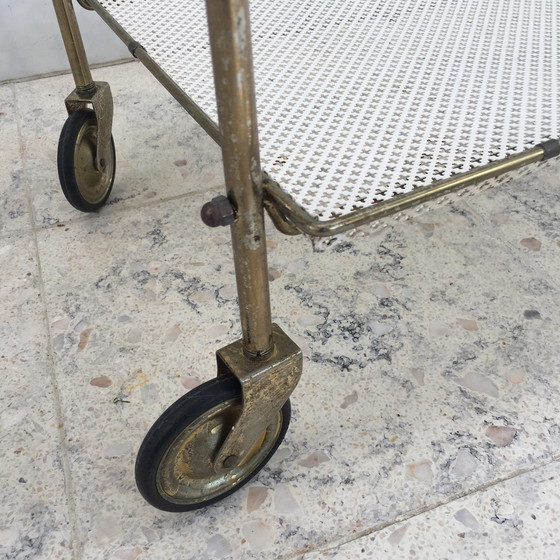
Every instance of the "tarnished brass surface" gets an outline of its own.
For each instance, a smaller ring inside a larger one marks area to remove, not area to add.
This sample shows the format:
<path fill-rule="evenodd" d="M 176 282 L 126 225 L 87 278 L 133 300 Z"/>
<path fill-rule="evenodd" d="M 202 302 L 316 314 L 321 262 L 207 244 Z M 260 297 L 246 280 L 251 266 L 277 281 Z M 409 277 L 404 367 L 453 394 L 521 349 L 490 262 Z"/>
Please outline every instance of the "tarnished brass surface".
<path fill-rule="evenodd" d="M 267 356 L 259 360 L 251 359 L 245 355 L 243 341 L 239 340 L 217 351 L 218 376 L 231 372 L 241 383 L 243 400 L 241 413 L 235 424 L 214 460 L 214 468 L 217 473 L 228 471 L 226 460 L 232 463 L 244 461 L 259 438 L 263 427 L 269 425 L 275 416 L 294 390 L 301 376 L 302 370 L 302 354 L 300 349 L 275 323 L 272 328 L 273 349 Z"/>
<path fill-rule="evenodd" d="M 231 400 L 220 404 L 212 409 L 185 428 L 168 449 L 161 461 L 156 476 L 156 483 L 159 491 L 170 502 L 181 504 L 194 504 L 209 500 L 223 494 L 240 483 L 251 474 L 266 457 L 274 445 L 280 433 L 283 420 L 281 411 L 277 411 L 267 424 L 260 424 L 260 434 L 241 462 L 222 473 L 215 472 L 212 461 L 235 421 L 241 412 L 241 401 Z"/>
<path fill-rule="evenodd" d="M 87 92 L 84 92 L 77 89 L 66 98 L 65 103 L 69 114 L 81 108 L 92 106 L 97 119 L 98 130 L 96 136 L 97 148 L 95 160 L 95 166 L 97 170 L 104 171 L 108 163 L 112 156 L 111 149 L 111 136 L 113 117 L 113 103 L 112 96 L 109 84 L 105 82 L 94 82 L 94 87 Z"/>
<path fill-rule="evenodd" d="M 262 174 L 260 164 L 252 59 L 248 0 L 207 0 L 206 4 L 220 129 L 224 171 L 227 194 L 236 211 L 236 219 L 231 226 L 233 251 L 244 345 L 246 355 L 260 357 L 271 350 L 271 317 L 263 205 Z"/>
<path fill-rule="evenodd" d="M 286 217 L 277 207 L 271 199 L 265 196 L 263 203 L 269 217 L 278 231 L 286 235 L 292 236 L 301 234 L 302 232 L 289 221 Z M 266 175 L 263 171 L 264 178 L 263 186 L 267 185 L 266 179 Z"/>
<path fill-rule="evenodd" d="M 52 0 L 65 47 L 77 89 L 84 90 L 90 89 L 93 85 L 93 81 L 79 28 L 77 22 L 72 0 Z"/>
<path fill-rule="evenodd" d="M 97 150 L 98 125 L 93 119 L 85 126 L 83 126 L 78 135 L 74 150 L 74 170 L 77 184 L 79 188 L 80 194 L 88 203 L 95 205 L 104 199 L 108 190 L 111 186 L 115 170 L 115 163 L 114 153 L 110 145 L 106 158 L 106 164 L 103 170 L 97 169 L 95 165 Z"/>
<path fill-rule="evenodd" d="M 263 184 L 266 198 L 284 217 L 285 221 L 303 233 L 316 237 L 327 237 L 346 231 L 436 198 L 459 189 L 484 181 L 529 164 L 542 160 L 544 156 L 544 151 L 542 147 L 536 147 L 522 153 L 511 156 L 503 160 L 456 175 L 446 180 L 436 182 L 431 185 L 374 205 L 354 212 L 339 218 L 323 221 L 314 218 L 303 209 L 290 197 L 270 177 L 266 176 Z"/>

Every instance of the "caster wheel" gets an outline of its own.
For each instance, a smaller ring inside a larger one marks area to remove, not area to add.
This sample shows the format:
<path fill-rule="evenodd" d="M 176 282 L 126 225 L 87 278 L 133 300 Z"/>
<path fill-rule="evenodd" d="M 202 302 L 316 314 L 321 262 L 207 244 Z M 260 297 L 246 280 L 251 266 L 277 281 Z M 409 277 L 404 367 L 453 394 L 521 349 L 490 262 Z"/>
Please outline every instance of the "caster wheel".
<path fill-rule="evenodd" d="M 82 212 L 96 212 L 106 203 L 112 188 L 115 174 L 116 160 L 114 142 L 111 136 L 109 156 L 105 171 L 101 172 L 95 166 L 97 135 L 97 121 L 94 111 L 90 109 L 80 109 L 69 116 L 62 130 L 58 146 L 57 162 L 59 178 L 63 193 L 70 204 Z"/>
<path fill-rule="evenodd" d="M 241 411 L 241 387 L 233 375 L 225 375 L 206 382 L 183 396 L 164 412 L 147 434 L 138 453 L 135 470 L 137 486 L 144 498 L 153 506 L 161 510 L 176 512 L 195 510 L 217 502 L 239 489 L 258 473 L 270 459 L 284 438 L 290 421 L 291 409 L 289 399 L 283 406 L 272 423 L 267 427 L 244 461 L 223 475 L 215 473 L 211 462 Z"/>

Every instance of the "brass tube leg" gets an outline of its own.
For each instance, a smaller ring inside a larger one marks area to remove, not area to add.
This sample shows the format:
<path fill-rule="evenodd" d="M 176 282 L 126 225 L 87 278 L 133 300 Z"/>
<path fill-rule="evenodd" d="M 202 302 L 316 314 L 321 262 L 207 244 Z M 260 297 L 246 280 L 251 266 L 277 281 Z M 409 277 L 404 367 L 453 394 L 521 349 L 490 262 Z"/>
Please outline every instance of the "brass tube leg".
<path fill-rule="evenodd" d="M 264 356 L 272 349 L 272 330 L 264 222 L 262 176 L 259 153 L 256 108 L 253 77 L 248 0 L 206 0 L 220 129 L 222 137 L 222 151 L 227 194 L 236 209 L 237 217 L 231 227 L 234 258 L 245 353 L 250 357 Z"/>
<path fill-rule="evenodd" d="M 54 7 L 72 72 L 76 85 L 77 91 L 87 91 L 95 87 L 89 66 L 82 39 L 72 2 L 72 0 L 53 0 Z"/>

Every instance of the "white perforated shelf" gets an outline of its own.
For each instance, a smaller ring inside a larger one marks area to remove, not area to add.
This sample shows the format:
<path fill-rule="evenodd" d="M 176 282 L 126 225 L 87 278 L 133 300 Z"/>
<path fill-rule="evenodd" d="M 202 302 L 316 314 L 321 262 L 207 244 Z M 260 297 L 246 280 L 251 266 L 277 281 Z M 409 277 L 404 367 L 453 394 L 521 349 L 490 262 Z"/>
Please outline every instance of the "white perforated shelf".
<path fill-rule="evenodd" d="M 251 6 L 258 110 L 263 167 L 310 215 L 325 219 L 345 215 L 355 210 L 526 150 L 545 140 L 560 137 L 558 114 L 560 14 L 559 0 L 310 0 L 254 0 Z M 136 41 L 140 42 L 162 69 L 213 118 L 217 119 L 204 0 L 99 0 L 101 4 Z"/>

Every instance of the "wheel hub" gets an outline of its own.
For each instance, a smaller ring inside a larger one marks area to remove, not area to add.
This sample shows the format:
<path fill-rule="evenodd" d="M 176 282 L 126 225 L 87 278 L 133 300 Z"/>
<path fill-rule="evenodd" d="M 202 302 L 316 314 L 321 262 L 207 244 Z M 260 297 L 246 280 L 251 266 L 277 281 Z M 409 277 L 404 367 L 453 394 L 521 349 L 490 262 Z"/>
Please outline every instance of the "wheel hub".
<path fill-rule="evenodd" d="M 99 171 L 95 166 L 97 145 L 97 123 L 91 122 L 81 129 L 76 142 L 74 159 L 75 165 L 75 173 L 77 184 L 80 185 L 80 194 L 89 204 L 97 204 L 105 197 L 108 187 L 111 183 L 111 178 L 114 171 L 114 161 L 104 162 L 105 168 Z"/>
<path fill-rule="evenodd" d="M 277 439 L 282 426 L 282 414 L 280 410 L 275 419 L 265 430 L 245 458 L 237 465 L 231 465 L 227 473 L 215 473 L 213 466 L 214 458 L 225 440 L 241 411 L 241 402 L 237 399 L 226 401 L 211 409 L 180 433 L 163 456 L 157 471 L 156 482 L 159 492 L 165 495 L 170 502 L 181 504 L 193 504 L 211 499 L 228 491 L 248 477 L 269 453 Z"/>

